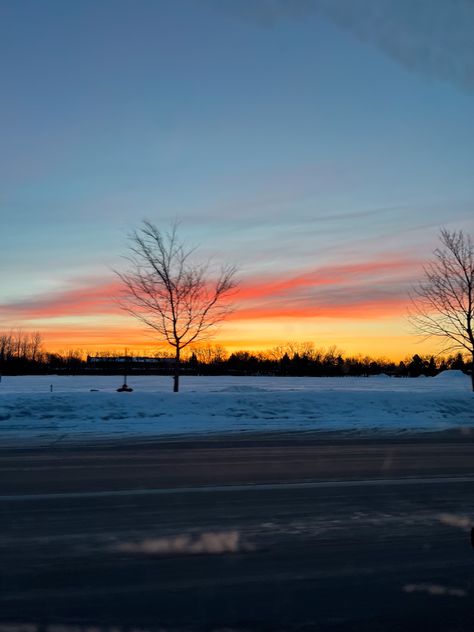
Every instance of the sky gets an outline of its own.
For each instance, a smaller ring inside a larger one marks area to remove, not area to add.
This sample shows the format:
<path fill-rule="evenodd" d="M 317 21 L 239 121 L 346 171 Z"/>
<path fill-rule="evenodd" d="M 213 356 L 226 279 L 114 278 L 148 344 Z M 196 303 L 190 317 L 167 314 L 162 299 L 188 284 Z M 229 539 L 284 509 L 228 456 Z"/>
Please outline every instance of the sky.
<path fill-rule="evenodd" d="M 90 352 L 129 348 L 151 351 L 157 342 L 113 301 L 120 287 L 114 271 L 123 268 L 131 233 L 146 218 L 166 229 L 177 218 L 183 240 L 197 246 L 196 257 L 235 264 L 239 270 L 240 288 L 231 317 L 220 327 L 215 340 L 231 349 L 262 349 L 289 341 L 311 341 L 318 347 L 338 346 L 341 351 L 399 358 L 416 353 L 431 353 L 436 347 L 415 337 L 407 320 L 408 294 L 437 244 L 440 227 L 474 233 L 474 39 L 474 4 L 469 0 L 448 3 L 440 0 L 177 0 L 0 0 L 0 331 L 41 331 L 47 349 L 81 348 Z"/>

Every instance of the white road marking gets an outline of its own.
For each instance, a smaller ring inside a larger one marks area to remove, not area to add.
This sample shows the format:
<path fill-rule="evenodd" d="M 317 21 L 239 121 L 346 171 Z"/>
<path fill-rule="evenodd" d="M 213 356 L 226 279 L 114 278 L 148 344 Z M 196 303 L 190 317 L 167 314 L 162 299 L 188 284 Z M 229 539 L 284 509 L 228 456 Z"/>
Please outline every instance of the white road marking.
<path fill-rule="evenodd" d="M 134 496 L 163 495 L 220 492 L 265 491 L 292 489 L 319 489 L 343 487 L 386 486 L 428 485 L 459 483 L 474 483 L 474 476 L 454 477 L 406 478 L 396 479 L 373 479 L 320 481 L 306 482 L 253 484 L 188 487 L 139 489 L 99 491 L 25 494 L 0 495 L 0 501 L 23 501 L 90 498 Z"/>

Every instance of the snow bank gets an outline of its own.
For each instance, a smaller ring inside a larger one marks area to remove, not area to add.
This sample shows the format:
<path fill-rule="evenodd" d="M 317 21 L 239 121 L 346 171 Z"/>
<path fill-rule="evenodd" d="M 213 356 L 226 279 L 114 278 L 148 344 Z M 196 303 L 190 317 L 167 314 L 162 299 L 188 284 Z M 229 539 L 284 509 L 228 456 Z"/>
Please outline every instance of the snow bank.
<path fill-rule="evenodd" d="M 183 377 L 183 391 L 177 395 L 171 392 L 170 377 L 141 376 L 128 380 L 135 390 L 131 393 L 116 393 L 121 380 L 116 377 L 27 376 L 3 378 L 0 388 L 0 445 L 48 445 L 81 441 L 87 442 L 132 437 L 148 438 L 175 435 L 285 431 L 369 430 L 394 432 L 447 429 L 460 426 L 474 428 L 473 394 L 469 390 L 470 380 L 434 380 L 349 378 L 191 377 Z"/>

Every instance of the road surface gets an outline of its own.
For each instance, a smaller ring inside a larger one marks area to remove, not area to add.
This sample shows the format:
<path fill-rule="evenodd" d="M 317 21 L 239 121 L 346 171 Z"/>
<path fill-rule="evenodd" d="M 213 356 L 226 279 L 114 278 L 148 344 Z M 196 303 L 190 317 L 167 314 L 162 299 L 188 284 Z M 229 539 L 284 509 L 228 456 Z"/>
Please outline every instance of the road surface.
<path fill-rule="evenodd" d="M 469 537 L 474 515 L 474 444 L 470 437 L 442 437 L 434 438 L 377 439 L 285 438 L 265 437 L 242 440 L 223 440 L 8 451 L 0 453 L 1 565 L 0 631 L 63 632 L 154 630 L 433 630 L 472 631 L 474 627 L 474 554 Z"/>

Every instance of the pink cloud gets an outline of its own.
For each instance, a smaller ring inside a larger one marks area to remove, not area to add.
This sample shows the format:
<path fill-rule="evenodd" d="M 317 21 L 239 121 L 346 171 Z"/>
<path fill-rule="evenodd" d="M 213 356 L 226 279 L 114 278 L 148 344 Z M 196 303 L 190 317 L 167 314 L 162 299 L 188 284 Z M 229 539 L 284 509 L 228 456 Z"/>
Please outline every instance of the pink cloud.
<path fill-rule="evenodd" d="M 402 311 L 407 302 L 407 291 L 412 272 L 420 267 L 418 261 L 393 257 L 388 259 L 316 267 L 291 276 L 270 275 L 244 280 L 233 300 L 236 308 L 232 316 L 233 320 L 253 318 L 305 317 L 372 318 L 391 314 Z M 113 315 L 122 313 L 114 298 L 120 295 L 121 285 L 119 281 L 108 279 L 12 303 L 0 305 L 0 316 L 15 326 L 20 323 L 26 326 L 29 320 L 52 320 L 61 317 Z"/>
<path fill-rule="evenodd" d="M 363 287 L 382 287 L 384 280 L 394 280 L 410 276 L 412 270 L 419 267 L 419 262 L 405 259 L 394 259 L 390 260 L 378 260 L 366 262 L 325 266 L 306 271 L 288 278 L 266 276 L 259 279 L 252 279 L 243 283 L 239 291 L 237 300 L 245 302 L 266 297 L 281 298 L 294 296 L 298 291 L 313 290 L 328 286 L 334 286 L 325 293 L 325 300 L 331 300 L 331 293 L 335 288 L 352 286 L 361 288 L 361 294 L 365 293 Z"/>
<path fill-rule="evenodd" d="M 86 286 L 49 293 L 42 296 L 6 304 L 0 304 L 0 316 L 24 320 L 45 319 L 52 319 L 65 316 L 91 316 L 118 312 L 119 308 L 112 298 L 120 292 L 120 283 L 108 280 Z"/>

